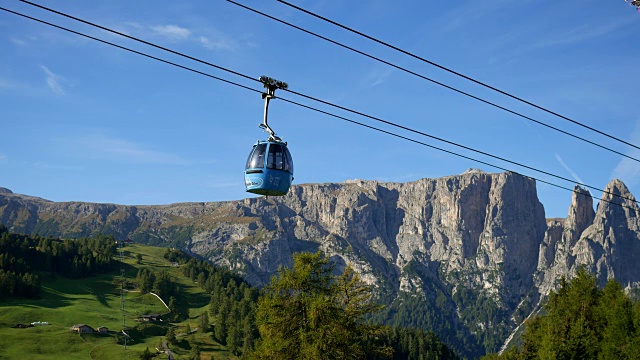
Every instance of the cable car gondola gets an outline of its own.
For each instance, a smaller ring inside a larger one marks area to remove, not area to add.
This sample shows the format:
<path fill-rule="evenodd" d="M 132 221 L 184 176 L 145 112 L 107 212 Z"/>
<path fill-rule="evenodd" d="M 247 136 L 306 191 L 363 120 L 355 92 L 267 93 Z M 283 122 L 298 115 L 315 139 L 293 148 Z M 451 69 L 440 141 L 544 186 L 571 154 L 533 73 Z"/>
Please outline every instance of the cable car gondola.
<path fill-rule="evenodd" d="M 293 163 L 291 155 L 287 147 L 287 143 L 277 136 L 268 124 L 268 111 L 269 101 L 275 97 L 275 89 L 286 89 L 288 84 L 265 76 L 261 76 L 260 80 L 264 85 L 267 90 L 261 96 L 265 100 L 264 113 L 264 122 L 259 126 L 269 134 L 268 140 L 264 141 L 258 141 L 253 147 L 249 155 L 244 172 L 246 191 L 255 194 L 270 196 L 281 196 L 286 195 L 293 180 Z"/>

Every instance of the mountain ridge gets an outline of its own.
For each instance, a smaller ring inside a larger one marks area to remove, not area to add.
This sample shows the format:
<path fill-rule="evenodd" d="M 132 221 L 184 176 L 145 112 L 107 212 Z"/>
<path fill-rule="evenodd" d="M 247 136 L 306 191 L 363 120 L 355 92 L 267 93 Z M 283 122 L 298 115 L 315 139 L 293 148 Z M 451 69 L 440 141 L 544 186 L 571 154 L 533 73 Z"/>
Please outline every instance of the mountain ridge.
<path fill-rule="evenodd" d="M 636 203 L 604 192 L 605 200 L 625 204 L 625 208 L 603 201 L 594 212 L 589 191 L 576 186 L 566 219 L 546 219 L 543 206 L 538 199 L 535 180 L 510 172 L 493 174 L 471 169 L 462 174 L 403 183 L 380 182 L 373 180 L 349 180 L 343 183 L 293 185 L 288 195 L 280 198 L 249 198 L 235 201 L 136 206 L 69 202 L 57 203 L 16 194 L 0 193 L 0 222 L 17 232 L 36 233 L 45 236 L 80 237 L 103 233 L 148 244 L 179 247 L 241 273 L 254 285 L 264 285 L 280 266 L 290 266 L 293 252 L 321 250 L 337 264 L 338 271 L 348 264 L 358 271 L 366 282 L 373 285 L 390 310 L 384 321 L 406 323 L 432 330 L 467 356 L 472 357 L 487 351 L 498 351 L 508 337 L 539 305 L 548 292 L 556 287 L 560 277 L 570 277 L 580 265 L 596 273 L 601 282 L 614 276 L 630 286 L 640 282 L 640 271 L 625 265 L 640 258 L 640 214 Z M 427 313 L 421 320 L 401 319 L 403 311 L 410 312 L 406 295 L 423 299 L 413 307 Z M 632 196 L 621 181 L 614 180 L 607 185 L 607 191 L 628 198 Z M 467 344 L 455 339 L 460 335 L 471 338 Z M 442 322 L 454 324 L 455 330 Z"/>

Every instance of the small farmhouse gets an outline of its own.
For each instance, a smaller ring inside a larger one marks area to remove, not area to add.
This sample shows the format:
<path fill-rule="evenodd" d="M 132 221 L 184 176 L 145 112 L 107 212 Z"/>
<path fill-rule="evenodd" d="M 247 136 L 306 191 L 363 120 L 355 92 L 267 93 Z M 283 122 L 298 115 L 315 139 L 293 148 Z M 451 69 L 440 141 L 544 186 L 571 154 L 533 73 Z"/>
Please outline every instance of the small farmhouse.
<path fill-rule="evenodd" d="M 72 327 L 72 331 L 79 333 L 94 333 L 95 331 L 93 328 L 85 324 L 77 324 Z"/>
<path fill-rule="evenodd" d="M 115 243 L 118 245 L 122 244 L 127 245 L 134 244 L 134 241 L 133 241 L 129 239 L 124 239 L 126 240 L 115 240 Z"/>
<path fill-rule="evenodd" d="M 27 324 L 23 324 L 19 323 L 12 327 L 13 328 L 24 328 L 33 327 L 33 325 Z"/>
<path fill-rule="evenodd" d="M 97 332 L 100 334 L 108 334 L 108 328 L 103 326 L 97 328 Z"/>
<path fill-rule="evenodd" d="M 148 322 L 154 322 L 161 321 L 161 315 L 157 314 L 150 314 L 146 315 L 142 315 L 142 320 Z"/>

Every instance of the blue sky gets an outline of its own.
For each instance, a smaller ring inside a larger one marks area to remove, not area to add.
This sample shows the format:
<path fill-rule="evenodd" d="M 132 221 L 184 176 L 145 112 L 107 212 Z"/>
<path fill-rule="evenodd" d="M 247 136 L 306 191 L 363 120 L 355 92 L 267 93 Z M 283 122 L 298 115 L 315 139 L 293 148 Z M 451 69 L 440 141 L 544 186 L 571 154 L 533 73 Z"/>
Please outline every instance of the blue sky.
<path fill-rule="evenodd" d="M 144 204 L 244 199 L 243 165 L 254 141 L 267 137 L 257 126 L 262 120 L 262 101 L 258 94 L 135 55 L 0 11 L 0 187 L 52 200 Z M 481 150 L 602 188 L 614 177 L 623 180 L 636 195 L 640 195 L 640 164 L 549 130 L 275 22 L 223 1 L 109 1 L 40 1 L 45 5 L 255 77 L 266 74 L 289 83 L 291 89 L 392 121 Z M 640 144 L 640 112 L 638 108 L 640 14 L 623 1 L 455 1 L 292 1 L 296 4 L 633 143 Z M 287 142 L 295 160 L 295 183 L 339 182 L 355 178 L 402 182 L 461 173 L 472 167 L 495 173 L 499 171 L 275 100 L 270 109 L 270 125 Z M 317 20 L 277 2 L 249 0 L 242 3 L 532 117 L 638 158 L 640 152 L 494 93 L 418 61 Z M 13 0 L 6 0 L 0 5 L 261 90 L 259 84 L 69 20 Z M 300 102 L 569 187 L 568 183 L 375 123 L 280 91 L 277 95 Z M 538 183 L 538 193 L 549 217 L 565 217 L 572 193 Z"/>

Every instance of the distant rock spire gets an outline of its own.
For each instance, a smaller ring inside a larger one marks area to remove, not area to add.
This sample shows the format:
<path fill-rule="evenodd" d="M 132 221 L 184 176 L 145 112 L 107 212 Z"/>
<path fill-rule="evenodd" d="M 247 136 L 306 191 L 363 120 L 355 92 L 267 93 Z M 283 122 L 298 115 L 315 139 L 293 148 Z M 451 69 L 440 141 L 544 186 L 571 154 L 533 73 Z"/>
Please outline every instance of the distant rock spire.
<path fill-rule="evenodd" d="M 540 246 L 538 266 L 538 283 L 539 289 L 542 294 L 546 294 L 550 290 L 555 288 L 557 280 L 564 276 L 568 275 L 575 261 L 575 257 L 573 254 L 573 249 L 583 233 L 588 227 L 592 225 L 595 217 L 595 212 L 593 208 L 593 198 L 588 190 L 577 185 L 573 189 L 572 201 L 569 207 L 567 216 L 564 221 L 557 219 L 551 219 L 546 222 L 548 226 L 544 241 Z"/>
<path fill-rule="evenodd" d="M 563 241 L 571 247 L 576 243 L 585 229 L 592 224 L 595 217 L 595 212 L 593 208 L 593 198 L 588 190 L 577 185 L 576 185 L 573 192 L 571 204 L 569 208 L 568 215 L 564 223 L 564 228 Z"/>
<path fill-rule="evenodd" d="M 640 257 L 640 230 L 639 209 L 634 197 L 624 183 L 618 179 L 614 179 L 606 186 L 592 225 L 586 229 L 572 252 L 576 257 L 576 266 L 585 266 L 597 276 L 602 285 L 606 280 L 613 278 L 622 283 L 640 281 L 637 272 L 632 268 L 636 268 Z"/>

